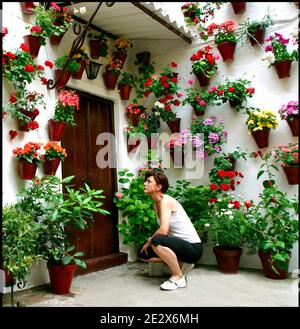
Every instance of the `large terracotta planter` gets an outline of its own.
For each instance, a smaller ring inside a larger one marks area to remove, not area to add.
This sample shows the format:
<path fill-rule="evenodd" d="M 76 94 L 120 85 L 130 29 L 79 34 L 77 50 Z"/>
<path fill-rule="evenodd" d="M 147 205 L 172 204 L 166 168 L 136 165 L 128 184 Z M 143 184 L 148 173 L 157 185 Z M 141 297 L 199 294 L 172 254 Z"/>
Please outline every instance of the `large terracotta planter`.
<path fill-rule="evenodd" d="M 179 149 L 177 149 L 173 147 L 174 148 L 170 148 L 170 154 L 172 158 L 174 166 L 176 167 L 180 167 L 180 168 L 184 167 L 184 155 L 183 148 Z"/>
<path fill-rule="evenodd" d="M 288 120 L 286 120 L 291 130 L 293 136 L 299 136 L 299 116 L 296 116 L 296 115 L 292 117 L 292 120 L 286 119 Z"/>
<path fill-rule="evenodd" d="M 127 149 L 128 153 L 135 152 L 137 148 L 140 143 L 140 139 L 136 138 L 131 138 L 132 142 L 130 145 L 128 141 L 127 145 Z"/>
<path fill-rule="evenodd" d="M 120 94 L 121 100 L 129 100 L 132 88 L 132 86 L 128 85 L 119 85 Z"/>
<path fill-rule="evenodd" d="M 210 81 L 211 80 L 207 77 L 205 75 L 201 70 L 200 73 L 196 74 L 196 76 L 198 80 L 201 87 L 208 86 Z"/>
<path fill-rule="evenodd" d="M 256 30 L 249 35 L 251 36 L 248 36 L 251 44 L 253 46 L 257 44 L 262 44 L 264 43 L 265 33 L 265 29 L 264 29 L 259 26 L 258 26 Z"/>
<path fill-rule="evenodd" d="M 236 47 L 236 42 L 229 41 L 225 41 L 217 45 L 217 47 L 223 59 L 223 62 L 230 61 L 231 61 L 234 59 L 234 55 Z"/>
<path fill-rule="evenodd" d="M 75 72 L 72 74 L 72 78 L 80 80 L 81 79 L 86 66 L 86 61 L 84 60 L 83 59 L 80 63 L 81 66 L 80 67 L 79 71 Z"/>
<path fill-rule="evenodd" d="M 175 133 L 180 132 L 180 128 L 181 118 L 175 118 L 174 120 L 170 121 L 168 121 L 166 122 L 172 133 Z"/>
<path fill-rule="evenodd" d="M 62 265 L 58 265 L 48 264 L 48 268 L 50 280 L 50 284 L 53 292 L 57 294 L 68 294 L 72 283 L 74 273 L 78 265 L 74 264 Z"/>
<path fill-rule="evenodd" d="M 20 160 L 18 163 L 18 171 L 20 178 L 26 180 L 30 180 L 34 178 L 36 173 L 37 167 L 38 166 L 34 163 L 31 163 L 25 160 Z"/>
<path fill-rule="evenodd" d="M 41 45 L 41 43 L 42 37 L 39 36 L 27 35 L 23 37 L 24 41 L 24 45 L 25 44 L 28 46 L 29 50 L 30 53 L 33 58 L 35 58 L 38 56 Z"/>
<path fill-rule="evenodd" d="M 21 4 L 22 12 L 27 15 L 31 15 L 35 13 L 34 10 L 35 7 L 34 2 L 21 2 Z"/>
<path fill-rule="evenodd" d="M 124 64 L 127 57 L 127 53 L 119 52 L 114 52 L 113 55 L 113 59 L 116 59 L 120 61 L 121 65 L 121 69 L 122 69 Z"/>
<path fill-rule="evenodd" d="M 279 79 L 286 78 L 290 76 L 290 70 L 292 61 L 290 60 L 283 60 L 285 61 L 280 61 L 276 62 L 273 64 L 276 69 Z"/>
<path fill-rule="evenodd" d="M 299 166 L 294 166 L 282 165 L 282 167 L 286 175 L 289 185 L 295 185 L 299 184 Z"/>
<path fill-rule="evenodd" d="M 273 265 L 277 271 L 279 273 L 277 274 L 272 268 L 272 266 L 270 262 L 270 257 L 271 257 L 270 253 L 264 253 L 260 250 L 259 249 L 258 254 L 259 256 L 261 261 L 264 273 L 267 278 L 274 279 L 280 279 L 278 280 L 286 279 L 287 275 L 289 260 L 284 264 L 284 266 L 286 269 L 287 270 L 280 268 L 275 262 Z"/>
<path fill-rule="evenodd" d="M 252 131 L 251 133 L 255 140 L 259 148 L 263 148 L 268 147 L 269 143 L 269 136 L 270 128 L 263 128 L 263 130 Z"/>
<path fill-rule="evenodd" d="M 241 14 L 245 12 L 246 8 L 246 2 L 231 2 L 231 4 L 233 8 L 235 14 Z"/>
<path fill-rule="evenodd" d="M 51 160 L 45 159 L 44 164 L 44 173 L 47 175 L 55 175 L 58 167 L 60 164 L 61 159 L 58 158 L 58 159 Z"/>
<path fill-rule="evenodd" d="M 65 130 L 67 123 L 58 121 L 53 121 L 55 120 L 51 119 L 48 121 L 49 137 L 51 141 L 59 141 L 61 140 Z"/>
<path fill-rule="evenodd" d="M 64 71 L 62 74 L 61 78 L 57 81 L 56 89 L 57 88 L 64 88 L 67 84 L 71 76 L 71 73 L 67 71 Z M 55 70 L 55 80 L 57 80 L 61 71 L 62 70 Z"/>
<path fill-rule="evenodd" d="M 213 251 L 216 257 L 217 262 L 219 271 L 223 273 L 232 274 L 234 274 L 238 272 L 240 257 L 242 253 L 242 248 L 234 247 L 215 247 L 214 246 Z"/>
<path fill-rule="evenodd" d="M 110 90 L 114 90 L 116 86 L 119 75 L 116 75 L 109 72 L 105 72 L 104 74 L 103 72 L 103 77 L 106 88 Z"/>

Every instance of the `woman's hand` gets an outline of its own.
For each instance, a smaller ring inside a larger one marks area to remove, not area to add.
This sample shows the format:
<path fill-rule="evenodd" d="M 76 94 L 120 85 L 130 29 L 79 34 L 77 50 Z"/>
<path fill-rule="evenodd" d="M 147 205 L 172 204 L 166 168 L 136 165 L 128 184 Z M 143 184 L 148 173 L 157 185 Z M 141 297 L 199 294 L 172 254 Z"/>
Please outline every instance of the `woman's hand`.
<path fill-rule="evenodd" d="M 147 248 L 151 246 L 151 238 L 149 238 L 142 248 L 141 251 L 141 253 L 145 251 L 145 254 L 148 255 Z"/>

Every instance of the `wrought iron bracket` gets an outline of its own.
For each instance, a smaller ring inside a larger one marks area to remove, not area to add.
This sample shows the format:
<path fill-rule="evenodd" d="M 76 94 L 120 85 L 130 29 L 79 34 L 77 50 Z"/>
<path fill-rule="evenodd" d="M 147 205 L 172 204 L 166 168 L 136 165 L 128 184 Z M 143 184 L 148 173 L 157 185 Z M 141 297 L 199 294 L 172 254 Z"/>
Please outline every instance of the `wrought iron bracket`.
<path fill-rule="evenodd" d="M 69 54 L 69 56 L 65 64 L 57 78 L 55 82 L 51 79 L 48 80 L 47 85 L 47 89 L 54 89 L 61 78 L 72 58 L 79 50 L 83 45 L 86 36 L 88 31 L 88 29 L 103 2 L 100 2 L 94 12 L 85 26 L 82 32 L 78 37 L 74 39 L 71 50 Z M 109 7 L 113 6 L 115 2 L 106 2 L 107 7 Z"/>

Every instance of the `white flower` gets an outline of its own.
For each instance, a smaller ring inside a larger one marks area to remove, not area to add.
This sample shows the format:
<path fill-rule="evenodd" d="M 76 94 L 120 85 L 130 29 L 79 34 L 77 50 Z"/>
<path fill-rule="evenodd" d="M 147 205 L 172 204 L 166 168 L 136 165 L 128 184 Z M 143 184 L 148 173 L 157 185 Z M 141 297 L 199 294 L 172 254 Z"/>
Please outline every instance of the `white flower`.
<path fill-rule="evenodd" d="M 81 7 L 77 8 L 75 7 L 73 11 L 74 14 L 77 14 L 82 15 L 86 13 L 86 7 Z"/>
<path fill-rule="evenodd" d="M 265 60 L 269 62 L 269 63 L 273 63 L 275 61 L 275 57 L 273 53 L 272 52 L 268 52 L 263 58 L 262 56 L 262 60 Z"/>
<path fill-rule="evenodd" d="M 234 216 L 229 216 L 230 221 L 231 220 L 234 219 Z"/>
<path fill-rule="evenodd" d="M 155 102 L 154 106 L 160 108 L 160 109 L 164 109 L 164 104 L 158 101 L 156 102 Z"/>
<path fill-rule="evenodd" d="M 227 215 L 232 215 L 232 211 L 228 211 L 224 213 Z"/>
<path fill-rule="evenodd" d="M 234 206 L 234 204 L 228 204 L 228 208 L 233 208 Z"/>
<path fill-rule="evenodd" d="M 210 227 L 210 225 L 211 224 L 208 223 L 204 224 L 204 227 Z"/>

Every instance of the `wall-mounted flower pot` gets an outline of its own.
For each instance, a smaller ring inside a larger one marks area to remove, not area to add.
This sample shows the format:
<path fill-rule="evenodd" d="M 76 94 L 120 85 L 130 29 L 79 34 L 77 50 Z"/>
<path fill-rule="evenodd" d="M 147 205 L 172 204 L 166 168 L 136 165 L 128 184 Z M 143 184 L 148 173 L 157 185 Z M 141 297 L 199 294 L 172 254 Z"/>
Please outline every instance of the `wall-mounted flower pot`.
<path fill-rule="evenodd" d="M 299 167 L 298 165 L 294 166 L 282 165 L 282 167 L 286 175 L 289 185 L 298 185 L 299 183 Z"/>
<path fill-rule="evenodd" d="M 261 261 L 264 273 L 267 278 L 274 279 L 280 279 L 278 280 L 286 279 L 287 277 L 287 272 L 289 261 L 289 259 L 284 263 L 286 270 L 281 268 L 275 263 L 273 265 L 277 271 L 279 273 L 277 274 L 272 268 L 272 263 L 271 265 L 270 260 L 271 256 L 270 253 L 263 253 L 260 249 L 258 252 L 259 257 Z"/>
<path fill-rule="evenodd" d="M 76 79 L 81 80 L 82 76 L 86 66 L 86 62 L 87 61 L 83 60 L 80 62 L 80 66 L 81 65 L 79 70 L 77 72 L 73 72 L 72 74 L 72 78 Z"/>
<path fill-rule="evenodd" d="M 127 120 L 130 120 L 133 126 L 136 127 L 137 127 L 139 120 L 139 115 L 137 115 L 133 113 L 128 113 L 126 114 Z"/>
<path fill-rule="evenodd" d="M 157 149 L 158 145 L 159 138 L 156 136 L 152 136 L 154 137 L 147 137 L 148 145 L 148 149 Z"/>
<path fill-rule="evenodd" d="M 27 15 L 31 15 L 35 13 L 34 10 L 35 6 L 34 2 L 21 2 L 21 4 L 22 12 Z"/>
<path fill-rule="evenodd" d="M 98 59 L 100 56 L 99 52 L 102 42 L 102 40 L 96 39 L 94 40 L 89 40 L 90 53 L 90 57 L 94 59 Z"/>
<path fill-rule="evenodd" d="M 180 132 L 180 128 L 181 118 L 175 118 L 174 120 L 170 121 L 168 121 L 166 122 L 172 133 L 175 133 Z"/>
<path fill-rule="evenodd" d="M 21 179 L 28 180 L 30 180 L 34 178 L 36 173 L 37 167 L 38 166 L 34 163 L 31 163 L 25 160 L 20 160 L 18 163 L 18 173 Z"/>
<path fill-rule="evenodd" d="M 297 115 L 295 115 L 290 118 L 293 120 L 288 119 L 286 120 L 291 130 L 293 136 L 299 136 L 299 116 Z"/>
<path fill-rule="evenodd" d="M 270 128 L 263 128 L 263 130 L 252 131 L 251 133 L 255 140 L 259 148 L 263 148 L 268 147 L 269 143 L 269 136 Z"/>
<path fill-rule="evenodd" d="M 114 61 L 116 59 L 120 61 L 121 65 L 121 69 L 122 69 L 124 64 L 127 57 L 127 53 L 119 52 L 115 52 L 113 53 L 113 57 Z"/>
<path fill-rule="evenodd" d="M 23 37 L 24 41 L 24 43 L 28 46 L 29 50 L 30 53 L 33 58 L 35 58 L 38 56 L 41 45 L 41 43 L 42 37 L 39 36 L 27 35 Z"/>
<path fill-rule="evenodd" d="M 172 147 L 171 149 L 170 147 L 170 154 L 172 158 L 174 166 L 177 167 L 184 167 L 184 155 L 183 148 L 180 148 L 180 149 Z"/>
<path fill-rule="evenodd" d="M 195 19 L 196 15 L 196 12 L 194 11 L 187 11 L 189 12 L 185 12 L 183 13 L 184 17 L 188 17 L 192 19 Z"/>
<path fill-rule="evenodd" d="M 51 160 L 45 159 L 44 164 L 44 173 L 47 175 L 55 175 L 58 167 L 59 167 L 61 159 L 58 158 L 58 159 Z"/>
<path fill-rule="evenodd" d="M 229 101 L 231 108 L 233 108 L 241 106 L 241 102 L 237 100 L 229 100 Z"/>
<path fill-rule="evenodd" d="M 64 88 L 67 84 L 69 80 L 71 77 L 71 73 L 67 71 L 64 71 L 59 81 L 57 81 L 56 89 L 57 88 Z M 62 70 L 55 70 L 55 80 L 57 80 L 61 71 Z"/>
<path fill-rule="evenodd" d="M 252 46 L 256 45 L 258 42 L 258 44 L 262 44 L 264 43 L 265 35 L 265 29 L 262 29 L 259 25 L 256 30 L 250 34 L 249 39 Z"/>
<path fill-rule="evenodd" d="M 103 72 L 103 77 L 106 88 L 110 90 L 114 90 L 116 86 L 118 78 L 119 78 L 119 74 L 117 75 L 113 74 L 109 72 L 105 72 L 104 74 Z"/>
<path fill-rule="evenodd" d="M 140 143 L 140 140 L 137 138 L 131 138 L 132 143 L 129 144 L 128 142 L 127 146 L 127 150 L 128 154 L 132 152 L 134 153 L 135 152 L 137 148 Z"/>
<path fill-rule="evenodd" d="M 230 170 L 234 171 L 236 162 L 236 158 L 235 160 L 232 156 L 228 156 L 226 159 L 231 163 L 231 167 Z"/>
<path fill-rule="evenodd" d="M 223 62 L 227 61 L 231 61 L 234 59 L 234 55 L 236 47 L 236 42 L 229 41 L 225 41 L 217 45 L 217 47 L 223 59 Z"/>
<path fill-rule="evenodd" d="M 121 100 L 129 100 L 132 88 L 132 86 L 128 85 L 119 85 L 120 94 Z"/>
<path fill-rule="evenodd" d="M 53 121 L 55 120 L 51 119 L 48 121 L 48 125 L 49 137 L 51 141 L 59 141 L 62 139 L 67 123 L 58 121 Z"/>
<path fill-rule="evenodd" d="M 234 274 L 238 272 L 240 257 L 242 253 L 242 248 L 236 247 L 223 247 L 219 246 L 221 247 L 215 247 L 214 246 L 213 251 L 216 257 L 217 262 L 219 271 L 223 273 L 232 274 Z"/>
<path fill-rule="evenodd" d="M 205 75 L 201 70 L 197 75 L 196 73 L 196 76 L 198 80 L 201 87 L 208 86 L 210 81 L 211 80 L 207 77 Z"/>
<path fill-rule="evenodd" d="M 145 65 L 149 65 L 150 63 L 150 59 L 151 53 L 146 51 L 136 54 L 136 57 L 138 62 L 143 64 Z"/>
<path fill-rule="evenodd" d="M 195 114 L 197 117 L 202 116 L 205 114 L 205 110 L 200 110 L 202 111 L 197 110 L 197 109 L 194 105 L 193 107 Z"/>
<path fill-rule="evenodd" d="M 31 119 L 31 122 L 34 121 L 37 115 L 30 111 L 25 110 L 21 110 L 22 113 Z M 19 120 L 19 123 L 18 130 L 26 132 L 30 131 L 29 130 L 27 124 L 26 122 L 26 124 L 22 124 L 23 122 Z"/>
<path fill-rule="evenodd" d="M 50 284 L 53 292 L 57 294 L 68 294 L 72 283 L 74 273 L 77 267 L 77 264 L 60 265 L 48 264 L 48 268 L 50 280 Z"/>
<path fill-rule="evenodd" d="M 235 14 L 241 14 L 245 12 L 246 8 L 246 2 L 231 2 L 231 4 Z"/>
<path fill-rule="evenodd" d="M 286 78 L 290 76 L 290 70 L 292 61 L 290 60 L 285 60 L 283 61 L 279 61 L 274 63 L 273 65 L 275 66 L 279 79 Z"/>

